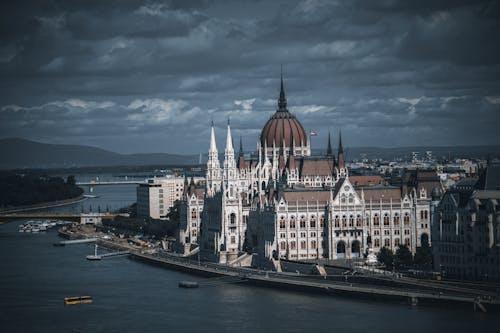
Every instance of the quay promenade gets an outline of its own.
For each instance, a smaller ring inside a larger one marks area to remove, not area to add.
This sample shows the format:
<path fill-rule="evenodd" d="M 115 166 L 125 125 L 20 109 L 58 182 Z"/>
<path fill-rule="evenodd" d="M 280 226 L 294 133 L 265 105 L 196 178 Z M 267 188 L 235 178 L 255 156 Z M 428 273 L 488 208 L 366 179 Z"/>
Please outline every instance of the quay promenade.
<path fill-rule="evenodd" d="M 468 305 L 475 309 L 477 308 L 484 312 L 490 309 L 500 310 L 500 299 L 493 293 L 479 292 L 475 290 L 451 290 L 443 288 L 441 291 L 407 286 L 409 287 L 404 288 L 370 284 L 346 282 L 330 280 L 325 277 L 290 273 L 280 273 L 272 271 L 264 271 L 248 268 L 233 267 L 210 263 L 189 261 L 170 257 L 151 254 L 145 254 L 137 251 L 130 254 L 132 259 L 138 260 L 205 277 L 218 277 L 223 276 L 238 277 L 245 283 L 260 286 L 317 293 L 327 295 L 340 295 L 344 296 L 408 302 L 412 305 L 423 304 L 445 304 Z"/>

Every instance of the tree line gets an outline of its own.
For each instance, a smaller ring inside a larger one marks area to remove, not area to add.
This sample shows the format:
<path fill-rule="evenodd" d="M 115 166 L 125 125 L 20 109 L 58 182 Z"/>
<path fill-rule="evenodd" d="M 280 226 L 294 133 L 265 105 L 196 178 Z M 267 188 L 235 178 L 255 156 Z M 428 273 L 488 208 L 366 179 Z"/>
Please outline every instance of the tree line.
<path fill-rule="evenodd" d="M 384 265 L 386 269 L 391 270 L 395 269 L 400 271 L 409 269 L 432 270 L 432 254 L 431 249 L 428 243 L 424 242 L 421 247 L 417 247 L 415 255 L 413 256 L 408 246 L 404 245 L 399 246 L 395 253 L 387 247 L 383 247 L 379 252 L 377 256 L 378 261 Z"/>
<path fill-rule="evenodd" d="M 5 171 L 0 172 L 0 207 L 4 208 L 11 207 L 36 204 L 73 198 L 82 195 L 83 190 L 75 184 L 75 180 L 74 176 L 68 176 L 66 180 L 60 177 L 50 177 L 45 174 L 31 173 L 22 174 Z"/>

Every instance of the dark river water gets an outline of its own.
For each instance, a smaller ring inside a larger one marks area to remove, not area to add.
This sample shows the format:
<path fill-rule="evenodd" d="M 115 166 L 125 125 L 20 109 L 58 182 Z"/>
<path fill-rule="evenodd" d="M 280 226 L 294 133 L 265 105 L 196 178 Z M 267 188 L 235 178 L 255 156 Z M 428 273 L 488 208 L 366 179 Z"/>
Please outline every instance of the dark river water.
<path fill-rule="evenodd" d="M 497 332 L 500 326 L 500 314 L 474 313 L 471 309 L 456 309 L 429 307 L 412 308 L 408 305 L 365 301 L 290 292 L 240 285 L 227 285 L 186 290 L 178 288 L 179 280 L 196 280 L 200 278 L 130 260 L 126 257 L 116 257 L 94 262 L 86 261 L 85 256 L 93 251 L 90 245 L 72 245 L 64 247 L 53 247 L 53 243 L 59 240 L 55 229 L 41 234 L 18 233 L 17 226 L 21 221 L 0 225 L 0 332 L 289 332 L 479 332 L 484 331 Z M 97 189 L 101 196 L 92 204 L 123 206 L 135 201 L 135 187 L 117 186 Z M 94 296 L 94 303 L 88 304 L 64 306 L 63 297 L 89 295 Z M 82 208 L 81 204 L 57 209 L 63 211 Z"/>

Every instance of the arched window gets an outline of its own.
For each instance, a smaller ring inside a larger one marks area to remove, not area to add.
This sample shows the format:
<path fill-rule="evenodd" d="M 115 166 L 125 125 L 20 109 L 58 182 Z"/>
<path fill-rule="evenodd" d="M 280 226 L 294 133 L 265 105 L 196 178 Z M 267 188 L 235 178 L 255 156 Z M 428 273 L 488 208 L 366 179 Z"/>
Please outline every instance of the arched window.
<path fill-rule="evenodd" d="M 400 221 L 400 218 L 397 212 L 394 216 L 394 223 L 395 225 L 399 225 Z"/>
<path fill-rule="evenodd" d="M 233 213 L 231 213 L 230 216 L 230 224 L 235 224 L 236 222 L 236 215 Z"/>
<path fill-rule="evenodd" d="M 361 215 L 357 215 L 357 219 L 356 226 L 358 227 L 362 227 L 362 219 Z"/>
<path fill-rule="evenodd" d="M 384 216 L 384 226 L 389 226 L 390 222 L 390 219 L 387 213 L 385 213 Z"/>
<path fill-rule="evenodd" d="M 350 215 L 349 218 L 349 226 L 352 227 L 354 226 L 354 216 Z"/>
<path fill-rule="evenodd" d="M 301 216 L 300 223 L 300 228 L 306 228 L 306 221 L 305 216 Z"/>
<path fill-rule="evenodd" d="M 301 241 L 301 249 L 304 250 L 306 249 L 307 245 L 306 246 L 306 241 Z"/>
<path fill-rule="evenodd" d="M 286 224 L 283 216 L 281 216 L 280 221 L 280 229 L 284 229 L 286 228 Z"/>
<path fill-rule="evenodd" d="M 320 228 L 324 228 L 324 224 L 325 220 L 324 215 L 321 215 L 320 220 Z"/>
<path fill-rule="evenodd" d="M 291 216 L 290 221 L 290 227 L 291 229 L 295 229 L 296 225 L 296 221 L 294 216 Z"/>
<path fill-rule="evenodd" d="M 197 212 L 194 208 L 191 212 L 191 218 L 195 219 L 196 217 L 197 219 Z"/>
<path fill-rule="evenodd" d="M 424 211 L 422 211 L 424 210 L 420 211 L 420 215 L 421 219 L 424 219 Z"/>
<path fill-rule="evenodd" d="M 386 238 L 384 241 L 384 246 L 388 248 L 390 248 L 390 239 Z"/>
<path fill-rule="evenodd" d="M 374 242 L 374 247 L 380 247 L 380 240 L 379 239 L 375 239 Z"/>
<path fill-rule="evenodd" d="M 421 246 L 428 246 L 429 244 L 429 237 L 427 233 L 423 233 L 421 236 Z"/>
<path fill-rule="evenodd" d="M 316 240 L 312 240 L 311 243 L 311 249 L 313 249 L 313 250 L 317 248 L 317 244 Z"/>
<path fill-rule="evenodd" d="M 290 248 L 291 250 L 295 250 L 296 248 L 296 242 L 294 241 L 293 240 L 290 244 Z"/>
<path fill-rule="evenodd" d="M 375 226 L 379 226 L 380 224 L 380 218 L 377 213 L 376 215 L 375 213 L 373 220 Z"/>
<path fill-rule="evenodd" d="M 351 253 L 353 257 L 359 257 L 360 255 L 360 242 L 358 240 L 354 240 L 352 243 L 351 248 Z"/>
<path fill-rule="evenodd" d="M 281 242 L 280 245 L 280 250 L 286 250 L 286 243 L 285 242 Z"/>
<path fill-rule="evenodd" d="M 316 221 L 315 216 L 311 216 L 310 223 L 310 227 L 312 228 L 316 228 Z"/>
<path fill-rule="evenodd" d="M 336 248 L 337 252 L 337 258 L 343 258 L 345 257 L 346 249 L 345 242 L 343 241 L 339 241 L 337 244 Z"/>
<path fill-rule="evenodd" d="M 347 227 L 347 218 L 344 214 L 342 217 L 342 227 Z"/>
<path fill-rule="evenodd" d="M 400 239 L 398 238 L 397 237 L 394 241 L 394 243 L 395 247 L 399 247 L 400 243 Z"/>
<path fill-rule="evenodd" d="M 410 244 L 410 239 L 409 238 L 405 238 L 404 242 L 406 246 L 408 246 L 409 248 Z"/>
<path fill-rule="evenodd" d="M 410 223 L 410 217 L 408 213 L 405 213 L 403 220 L 404 220 L 404 224 L 407 225 Z"/>
<path fill-rule="evenodd" d="M 334 219 L 335 227 L 338 227 L 336 228 L 340 227 L 339 217 L 337 214 Z"/>
<path fill-rule="evenodd" d="M 426 209 L 424 212 L 424 217 L 427 221 L 428 217 L 428 212 Z"/>

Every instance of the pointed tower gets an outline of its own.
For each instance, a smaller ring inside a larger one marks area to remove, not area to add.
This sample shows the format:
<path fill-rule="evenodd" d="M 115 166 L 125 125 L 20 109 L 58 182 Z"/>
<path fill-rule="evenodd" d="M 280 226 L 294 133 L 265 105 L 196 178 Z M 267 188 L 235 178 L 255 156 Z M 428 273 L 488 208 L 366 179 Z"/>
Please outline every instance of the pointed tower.
<path fill-rule="evenodd" d="M 339 168 L 344 168 L 345 166 L 344 156 L 343 151 L 342 140 L 341 136 L 341 132 L 339 130 L 339 138 L 338 155 L 338 162 Z"/>
<path fill-rule="evenodd" d="M 216 145 L 213 120 L 211 126 L 210 148 L 209 146 L 207 165 L 206 180 L 207 194 L 212 195 L 216 192 L 220 190 L 221 180 L 221 176 L 220 163 L 218 157 L 218 153 Z"/>
<path fill-rule="evenodd" d="M 227 132 L 225 154 L 224 152 L 223 175 L 223 189 L 230 189 L 232 186 L 231 193 L 230 191 L 231 196 L 235 195 L 235 191 L 236 185 L 238 178 L 238 174 L 236 166 L 235 155 L 232 142 L 232 138 L 229 119 L 228 121 Z"/>
<path fill-rule="evenodd" d="M 347 169 L 345 166 L 344 155 L 343 148 L 342 144 L 341 131 L 339 131 L 339 137 L 338 156 L 338 160 L 337 158 L 338 164 L 337 162 L 338 169 L 337 167 L 338 172 L 337 176 L 340 177 L 346 177 L 347 175 Z"/>
<path fill-rule="evenodd" d="M 246 168 L 246 164 L 245 162 L 243 149 L 242 140 L 241 136 L 240 135 L 240 140 L 239 155 L 238 164 L 238 168 L 240 171 Z"/>
<path fill-rule="evenodd" d="M 328 157 L 333 157 L 333 152 L 331 144 L 331 138 L 330 133 L 329 131 L 328 136 L 327 150 L 326 155 Z"/>
<path fill-rule="evenodd" d="M 281 69 L 281 78 L 280 93 L 278 103 L 278 112 L 286 112 L 288 111 L 286 107 L 287 107 L 287 100 L 285 96 L 283 79 L 282 67 Z"/>
<path fill-rule="evenodd" d="M 286 163 L 284 139 L 283 141 L 283 145 L 280 147 L 278 161 L 278 169 L 280 172 L 285 169 Z"/>
<path fill-rule="evenodd" d="M 194 179 L 192 176 L 191 179 L 189 186 L 189 196 L 192 196 L 194 193 L 196 196 L 196 188 L 195 184 Z"/>

